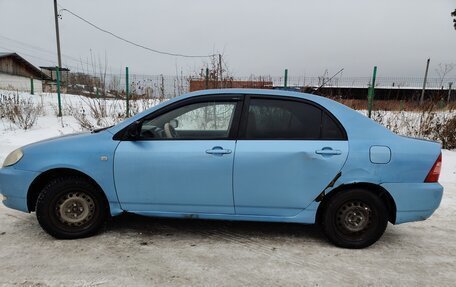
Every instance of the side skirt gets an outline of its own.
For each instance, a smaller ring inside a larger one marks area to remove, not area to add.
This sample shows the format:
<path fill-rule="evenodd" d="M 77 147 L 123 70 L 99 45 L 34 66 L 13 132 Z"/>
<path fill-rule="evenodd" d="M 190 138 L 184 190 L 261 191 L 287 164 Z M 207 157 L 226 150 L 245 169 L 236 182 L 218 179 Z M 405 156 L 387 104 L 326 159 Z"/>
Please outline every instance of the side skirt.
<path fill-rule="evenodd" d="M 127 212 L 145 216 L 154 217 L 176 218 L 193 219 L 200 219 L 221 220 L 244 221 L 278 222 L 300 223 L 307 224 L 314 224 L 315 222 L 316 214 L 318 206 L 318 202 L 314 202 L 307 208 L 298 214 L 292 217 L 267 216 L 251 215 L 226 214 L 192 213 L 171 212 L 155 211 L 129 211 Z"/>

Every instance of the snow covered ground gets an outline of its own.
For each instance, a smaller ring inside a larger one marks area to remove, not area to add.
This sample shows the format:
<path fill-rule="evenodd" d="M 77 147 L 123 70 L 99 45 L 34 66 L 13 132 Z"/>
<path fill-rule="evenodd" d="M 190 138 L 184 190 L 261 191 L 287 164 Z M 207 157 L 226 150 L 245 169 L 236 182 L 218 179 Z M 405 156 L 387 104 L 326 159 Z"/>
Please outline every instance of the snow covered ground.
<path fill-rule="evenodd" d="M 9 209 L 0 204 L 0 285 L 29 286 L 143 286 L 150 285 L 257 286 L 277 285 L 320 286 L 454 286 L 456 279 L 456 151 L 443 150 L 443 164 L 440 182 L 445 188 L 444 197 L 440 207 L 432 217 L 426 221 L 394 226 L 390 224 L 385 234 L 379 242 L 367 249 L 361 250 L 346 250 L 337 248 L 328 243 L 316 227 L 291 224 L 179 220 L 146 218 L 130 215 L 114 218 L 101 234 L 90 238 L 71 241 L 56 240 L 47 235 L 39 226 L 33 214 L 28 214 Z M 46 115 L 39 117 L 36 126 L 26 131 L 17 129 L 4 119 L 0 120 L 0 163 L 14 149 L 26 144 L 50 137 L 81 131 L 80 126 L 73 116 L 67 114 L 61 119 L 57 119 L 50 104 L 56 102 L 55 95 L 44 95 L 42 99 L 34 97 L 46 104 Z M 76 96 L 65 95 L 64 103 L 78 100 Z"/>

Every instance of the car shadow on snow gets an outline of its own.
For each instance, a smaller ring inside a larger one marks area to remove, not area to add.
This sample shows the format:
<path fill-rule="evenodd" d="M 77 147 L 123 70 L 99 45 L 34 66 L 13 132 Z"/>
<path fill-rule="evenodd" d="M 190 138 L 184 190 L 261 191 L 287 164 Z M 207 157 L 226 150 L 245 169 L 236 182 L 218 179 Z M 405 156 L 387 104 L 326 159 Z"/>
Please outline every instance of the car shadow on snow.
<path fill-rule="evenodd" d="M 107 224 L 104 231 L 109 233 L 114 232 L 121 234 L 139 234 L 153 236 L 165 236 L 185 239 L 211 236 L 220 237 L 259 238 L 266 239 L 286 239 L 299 238 L 299 240 L 314 241 L 325 243 L 326 239 L 317 225 L 310 225 L 290 223 L 280 223 L 260 222 L 238 221 L 207 220 L 197 219 L 177 219 L 139 216 L 134 214 L 126 213 L 119 216 L 112 218 Z"/>

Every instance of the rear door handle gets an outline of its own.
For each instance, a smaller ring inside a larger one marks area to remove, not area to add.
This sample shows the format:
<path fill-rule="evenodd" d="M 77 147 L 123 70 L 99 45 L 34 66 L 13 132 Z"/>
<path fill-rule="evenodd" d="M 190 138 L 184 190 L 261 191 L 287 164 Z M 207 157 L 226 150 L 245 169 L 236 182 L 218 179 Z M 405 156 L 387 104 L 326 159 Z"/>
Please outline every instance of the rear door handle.
<path fill-rule="evenodd" d="M 209 154 L 217 155 L 230 154 L 232 151 L 228 149 L 223 149 L 222 147 L 218 146 L 217 146 L 207 150 L 206 149 L 206 153 Z"/>
<path fill-rule="evenodd" d="M 334 150 L 330 148 L 324 148 L 320 150 L 316 150 L 315 152 L 316 154 L 327 155 L 341 155 L 342 153 L 342 151 L 338 150 Z"/>

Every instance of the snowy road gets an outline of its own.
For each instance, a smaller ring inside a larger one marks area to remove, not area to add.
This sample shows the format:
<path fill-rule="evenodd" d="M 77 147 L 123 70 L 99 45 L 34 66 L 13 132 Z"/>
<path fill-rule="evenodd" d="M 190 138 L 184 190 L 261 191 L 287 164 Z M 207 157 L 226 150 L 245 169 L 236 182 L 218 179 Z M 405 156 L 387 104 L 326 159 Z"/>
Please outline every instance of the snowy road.
<path fill-rule="evenodd" d="M 268 285 L 333 286 L 454 286 L 456 279 L 456 152 L 444 151 L 443 173 L 440 179 L 446 190 L 441 206 L 433 216 L 426 221 L 395 226 L 390 224 L 382 239 L 370 248 L 362 250 L 346 250 L 334 247 L 327 242 L 316 226 L 285 224 L 176 220 L 146 218 L 130 215 L 113 219 L 100 235 L 86 239 L 69 241 L 54 240 L 39 227 L 34 215 L 8 209 L 0 204 L 0 286 L 144 286 L 148 285 L 173 286 L 191 285 L 206 286 L 264 286 Z M 1 151 L 2 155 L 15 148 L 13 143 Z M 9 138 L 14 143 L 14 135 Z"/>
<path fill-rule="evenodd" d="M 148 286 L 154 285 L 169 286 L 183 285 L 212 286 L 266 286 L 271 285 L 292 286 L 453 286 L 456 281 L 456 229 L 455 204 L 456 184 L 446 184 L 445 198 L 440 209 L 427 221 L 396 226 L 389 225 L 387 231 L 379 242 L 367 249 L 361 250 L 346 250 L 334 247 L 327 242 L 316 227 L 284 224 L 149 219 L 130 215 L 114 219 L 100 235 L 82 240 L 66 241 L 55 240 L 42 231 L 32 214 L 27 214 L 0 207 L 0 284 L 20 286 Z"/>

